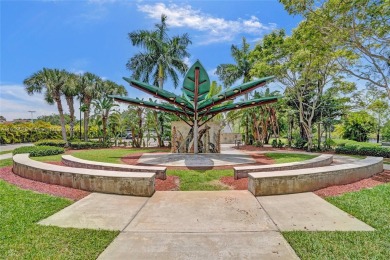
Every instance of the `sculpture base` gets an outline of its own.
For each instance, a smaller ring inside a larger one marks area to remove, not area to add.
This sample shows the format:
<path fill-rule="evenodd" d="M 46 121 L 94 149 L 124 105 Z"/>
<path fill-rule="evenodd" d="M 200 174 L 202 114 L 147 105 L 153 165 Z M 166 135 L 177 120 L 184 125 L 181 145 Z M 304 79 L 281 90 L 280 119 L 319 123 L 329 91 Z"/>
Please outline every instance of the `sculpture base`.
<path fill-rule="evenodd" d="M 193 129 L 184 122 L 180 121 L 172 122 L 171 128 L 172 140 L 171 138 L 172 144 L 171 153 L 193 153 L 194 149 L 193 134 Z M 220 153 L 220 142 L 221 128 L 219 123 L 209 122 L 204 125 L 198 129 L 198 153 Z"/>

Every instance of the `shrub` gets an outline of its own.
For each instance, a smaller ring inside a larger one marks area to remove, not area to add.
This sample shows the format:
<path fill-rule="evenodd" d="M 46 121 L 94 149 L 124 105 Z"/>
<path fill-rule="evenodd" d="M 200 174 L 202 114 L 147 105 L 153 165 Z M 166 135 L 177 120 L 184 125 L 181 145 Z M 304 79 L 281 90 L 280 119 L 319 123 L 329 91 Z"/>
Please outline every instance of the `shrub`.
<path fill-rule="evenodd" d="M 13 150 L 13 151 L 14 156 L 16 154 L 29 153 L 31 158 L 32 157 L 45 156 L 61 154 L 64 153 L 64 148 L 57 147 L 51 146 L 23 146 L 25 147 L 20 147 Z"/>
<path fill-rule="evenodd" d="M 376 156 L 381 157 L 390 158 L 390 148 L 378 146 L 368 145 L 365 143 L 361 144 L 357 144 L 353 145 L 347 144 L 339 145 L 335 150 L 337 154 L 350 154 L 366 156 Z"/>
<path fill-rule="evenodd" d="M 278 144 L 276 139 L 273 139 L 272 142 L 272 147 L 274 148 L 278 147 Z"/>
<path fill-rule="evenodd" d="M 64 147 L 66 143 L 66 142 L 62 140 L 43 140 L 33 143 L 37 146 L 47 146 Z"/>
<path fill-rule="evenodd" d="M 285 144 L 280 140 L 279 141 L 277 145 L 278 148 L 283 148 Z"/>
<path fill-rule="evenodd" d="M 74 141 L 76 142 L 71 142 L 69 145 L 70 148 L 75 149 L 93 149 L 106 148 L 110 148 L 112 145 L 112 143 L 108 142 L 86 142 Z"/>
<path fill-rule="evenodd" d="M 255 144 L 254 145 L 257 147 L 263 147 L 263 143 L 261 141 L 257 141 L 253 143 Z"/>
<path fill-rule="evenodd" d="M 298 137 L 300 138 L 295 139 L 294 144 L 293 143 L 294 148 L 301 149 L 302 149 L 306 146 L 307 142 L 305 139 Z"/>

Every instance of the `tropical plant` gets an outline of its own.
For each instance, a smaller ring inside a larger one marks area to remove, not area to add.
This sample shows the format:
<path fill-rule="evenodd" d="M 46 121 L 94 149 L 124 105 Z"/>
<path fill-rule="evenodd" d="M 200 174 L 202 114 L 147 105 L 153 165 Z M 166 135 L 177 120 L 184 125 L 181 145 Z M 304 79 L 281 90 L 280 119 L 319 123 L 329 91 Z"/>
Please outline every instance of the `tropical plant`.
<path fill-rule="evenodd" d="M 62 89 L 67 82 L 70 74 L 63 70 L 42 68 L 43 69 L 35 73 L 31 76 L 24 80 L 25 89 L 29 95 L 33 95 L 35 93 L 40 93 L 44 91 L 45 100 L 50 104 L 56 103 L 60 118 L 62 133 L 62 137 L 65 142 L 67 142 L 67 137 L 62 103 L 61 99 Z"/>
<path fill-rule="evenodd" d="M 74 101 L 74 97 L 78 95 L 78 90 L 77 86 L 78 82 L 77 75 L 73 74 L 68 74 L 68 77 L 66 82 L 63 86 L 61 90 L 65 97 L 69 110 L 70 120 L 69 119 L 70 133 L 70 139 L 73 139 L 74 137 L 75 114 Z"/>
<path fill-rule="evenodd" d="M 84 116 L 84 140 L 87 141 L 88 139 L 89 122 L 90 116 L 91 104 L 93 99 L 97 97 L 99 93 L 98 93 L 97 89 L 100 84 L 102 84 L 102 82 L 101 78 L 94 74 L 87 72 L 78 77 L 78 84 L 80 97 L 83 103 L 82 112 L 83 110 Z"/>
<path fill-rule="evenodd" d="M 94 107 L 95 111 L 95 115 L 97 115 L 101 118 L 102 122 L 102 124 L 103 142 L 107 141 L 107 121 L 109 117 L 109 114 L 114 107 L 118 106 L 119 105 L 115 104 L 112 98 L 103 97 L 102 99 L 93 100 L 92 103 Z"/>
<path fill-rule="evenodd" d="M 187 47 L 191 42 L 187 33 L 179 36 L 169 37 L 167 33 L 168 29 L 166 24 L 167 16 L 163 14 L 161 14 L 161 24 L 155 24 L 156 29 L 152 31 L 144 30 L 135 31 L 128 34 L 133 46 L 139 46 L 145 49 L 145 52 L 134 55 L 127 63 L 127 68 L 133 72 L 132 78 L 139 79 L 145 82 L 153 81 L 153 84 L 163 88 L 163 83 L 170 77 L 175 87 L 177 87 L 179 78 L 178 77 L 177 72 L 183 75 L 188 70 L 188 66 L 183 60 L 191 55 L 187 52 Z"/>
<path fill-rule="evenodd" d="M 246 41 L 245 37 L 242 37 L 242 43 L 241 48 L 235 45 L 231 45 L 231 54 L 236 64 L 222 64 L 217 67 L 216 73 L 225 86 L 228 87 L 234 84 L 238 80 L 242 78 L 244 83 L 251 81 L 252 76 L 249 71 L 253 68 L 254 63 L 254 59 L 250 59 L 250 45 Z M 249 133 L 249 126 L 246 126 L 245 137 L 245 143 L 248 143 Z M 248 92 L 245 96 L 245 100 L 248 100 Z M 246 118 L 246 122 L 248 125 L 248 118 Z"/>

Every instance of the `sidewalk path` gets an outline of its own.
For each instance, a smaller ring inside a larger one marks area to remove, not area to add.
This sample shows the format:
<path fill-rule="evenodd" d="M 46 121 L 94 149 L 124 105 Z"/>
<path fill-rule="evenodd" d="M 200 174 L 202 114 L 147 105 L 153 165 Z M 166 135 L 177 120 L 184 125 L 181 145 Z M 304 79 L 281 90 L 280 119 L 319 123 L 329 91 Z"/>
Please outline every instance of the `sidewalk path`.
<path fill-rule="evenodd" d="M 35 144 L 31 143 L 20 143 L 18 144 L 14 144 L 0 145 L 0 152 L 7 151 L 11 151 L 15 149 L 16 148 L 18 148 L 24 146 L 32 146 Z"/>
<path fill-rule="evenodd" d="M 373 231 L 371 227 L 337 208 L 312 193 L 305 193 L 279 196 L 255 197 L 248 191 L 195 191 L 181 192 L 157 192 L 150 198 L 144 198 L 94 193 L 40 222 L 40 224 L 80 228 L 96 228 L 122 231 L 118 236 L 99 257 L 99 259 L 299 259 L 292 248 L 282 236 L 281 231 L 293 230 L 314 231 L 318 230 L 325 231 Z"/>

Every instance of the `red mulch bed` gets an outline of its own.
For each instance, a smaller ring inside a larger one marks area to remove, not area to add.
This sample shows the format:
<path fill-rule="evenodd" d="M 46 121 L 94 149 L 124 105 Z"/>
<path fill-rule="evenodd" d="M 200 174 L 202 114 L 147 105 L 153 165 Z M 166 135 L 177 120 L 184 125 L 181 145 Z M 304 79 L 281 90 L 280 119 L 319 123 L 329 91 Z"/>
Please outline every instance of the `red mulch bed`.
<path fill-rule="evenodd" d="M 315 191 L 314 193 L 321 197 L 337 196 L 347 192 L 358 191 L 367 188 L 371 188 L 381 184 L 390 182 L 390 171 L 386 170 L 369 178 L 358 181 L 354 183 L 344 185 L 334 186 L 329 187 Z"/>
<path fill-rule="evenodd" d="M 248 178 L 243 178 L 236 180 L 235 180 L 233 176 L 231 176 L 221 177 L 220 181 L 225 184 L 232 187 L 235 190 L 247 190 L 248 186 Z"/>
<path fill-rule="evenodd" d="M 155 182 L 155 187 L 156 191 L 175 191 L 179 190 L 179 186 L 180 180 L 178 176 L 167 176 L 167 178 L 166 180 L 156 179 Z"/>
<path fill-rule="evenodd" d="M 91 193 L 89 192 L 62 186 L 49 184 L 31 180 L 23 178 L 17 175 L 12 172 L 12 166 L 0 168 L 0 178 L 23 189 L 26 189 L 38 192 L 66 198 L 76 201 L 81 199 L 85 197 Z"/>

